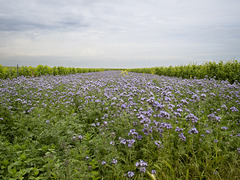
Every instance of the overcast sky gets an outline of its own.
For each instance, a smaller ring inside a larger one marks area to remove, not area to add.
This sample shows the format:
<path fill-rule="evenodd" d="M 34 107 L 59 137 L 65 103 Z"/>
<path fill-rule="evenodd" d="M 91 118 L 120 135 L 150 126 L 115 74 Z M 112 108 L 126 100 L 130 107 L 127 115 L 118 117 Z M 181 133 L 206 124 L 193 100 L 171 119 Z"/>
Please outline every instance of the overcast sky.
<path fill-rule="evenodd" d="M 127 68 L 138 67 L 153 67 L 158 66 L 181 65 L 192 63 L 200 63 L 208 61 L 227 60 L 240 59 L 240 0 L 20 0 L 0 0 L 0 64 L 5 65 L 35 66 L 39 65 L 81 67 L 123 67 Z"/>

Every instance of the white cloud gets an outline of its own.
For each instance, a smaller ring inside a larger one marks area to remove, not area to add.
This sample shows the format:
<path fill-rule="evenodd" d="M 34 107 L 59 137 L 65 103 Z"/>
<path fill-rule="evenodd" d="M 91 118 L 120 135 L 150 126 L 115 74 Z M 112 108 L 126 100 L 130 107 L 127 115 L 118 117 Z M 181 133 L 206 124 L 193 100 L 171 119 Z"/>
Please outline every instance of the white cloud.
<path fill-rule="evenodd" d="M 87 62 L 91 65 L 90 61 L 98 61 L 107 66 L 113 62 L 119 65 L 123 62 L 126 66 L 130 66 L 137 61 L 141 62 L 142 67 L 149 66 L 150 61 L 152 66 L 156 66 L 159 62 L 167 64 L 170 62 L 174 64 L 178 61 L 187 63 L 191 60 L 207 59 L 240 58 L 240 52 L 238 48 L 240 41 L 240 13 L 238 8 L 240 7 L 240 1 L 236 0 L 174 0 L 170 1 L 160 0 L 151 0 L 147 1 L 143 0 L 131 0 L 127 1 L 95 0 L 54 0 L 50 1 L 44 0 L 23 0 L 20 2 L 13 0 L 6 1 L 0 0 L 0 55 L 0 63 L 12 58 L 21 60 L 22 64 L 25 60 L 19 57 L 25 57 L 32 58 L 32 62 L 39 62 L 39 58 L 46 59 L 50 57 L 49 63 L 58 65 L 60 61 L 56 60 L 68 58 L 75 62 Z M 172 61 L 164 61 L 167 59 Z"/>

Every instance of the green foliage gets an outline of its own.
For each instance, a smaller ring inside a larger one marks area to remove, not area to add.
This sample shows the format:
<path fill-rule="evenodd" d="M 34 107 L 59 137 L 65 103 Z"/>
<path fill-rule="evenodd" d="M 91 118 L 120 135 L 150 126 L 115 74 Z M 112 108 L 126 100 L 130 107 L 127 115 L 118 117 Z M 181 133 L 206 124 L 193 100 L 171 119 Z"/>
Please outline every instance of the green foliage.
<path fill-rule="evenodd" d="M 202 79 L 206 77 L 209 78 L 213 78 L 217 80 L 226 80 L 232 84 L 236 81 L 240 82 L 240 62 L 236 60 L 232 60 L 234 61 L 226 61 L 228 62 L 219 61 L 218 63 L 214 62 L 206 62 L 205 64 L 201 65 L 194 65 L 196 64 L 182 66 L 178 66 L 172 67 L 173 66 L 165 67 L 144 68 L 131 69 L 127 69 L 132 72 L 154 74 L 167 76 L 174 77 L 180 77 L 190 79 L 188 78 L 193 78 Z"/>
<path fill-rule="evenodd" d="M 38 67 L 34 67 L 28 66 L 30 67 L 25 66 L 19 67 L 18 70 L 18 76 L 35 77 L 39 76 L 54 75 L 54 76 L 59 75 L 64 75 L 80 73 L 94 72 L 98 72 L 107 70 L 108 69 L 98 68 L 74 68 L 68 67 L 70 68 L 60 66 L 58 67 L 55 66 L 52 68 L 46 65 L 45 66 L 41 65 L 36 66 Z M 5 66 L 0 65 L 0 79 L 5 79 L 10 78 L 8 79 L 16 78 L 17 76 L 17 67 L 3 67 Z"/>

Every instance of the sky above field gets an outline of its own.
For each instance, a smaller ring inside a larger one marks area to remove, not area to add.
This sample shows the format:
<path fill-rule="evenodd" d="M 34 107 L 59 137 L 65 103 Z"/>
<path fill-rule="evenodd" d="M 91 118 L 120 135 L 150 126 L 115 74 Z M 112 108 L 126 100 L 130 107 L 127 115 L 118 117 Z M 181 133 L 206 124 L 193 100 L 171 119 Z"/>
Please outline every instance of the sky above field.
<path fill-rule="evenodd" d="M 192 63 L 196 63 L 200 64 L 207 61 L 230 60 L 240 60 L 240 0 L 20 0 L 0 0 L 0 64 L 5 65 L 36 66 L 40 64 L 52 66 L 81 67 L 110 67 L 117 68 L 148 67 L 178 65 L 182 65 Z"/>

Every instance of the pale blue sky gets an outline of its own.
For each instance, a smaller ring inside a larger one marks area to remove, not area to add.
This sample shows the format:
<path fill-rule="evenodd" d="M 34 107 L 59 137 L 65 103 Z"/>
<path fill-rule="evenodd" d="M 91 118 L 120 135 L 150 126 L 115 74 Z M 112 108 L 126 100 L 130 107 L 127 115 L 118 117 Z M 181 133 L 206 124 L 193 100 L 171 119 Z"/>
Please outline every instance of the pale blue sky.
<path fill-rule="evenodd" d="M 227 60 L 240 59 L 240 0 L 234 0 L 120 0 L 5 0 L 0 0 L 0 64 L 5 65 L 18 65 L 35 66 L 39 64 L 53 66 L 88 67 L 147 67 L 177 65 L 192 63 L 201 63 L 207 61 Z"/>

